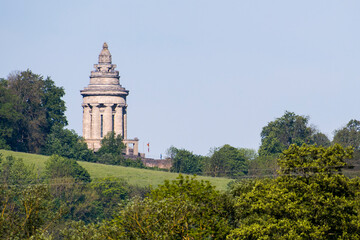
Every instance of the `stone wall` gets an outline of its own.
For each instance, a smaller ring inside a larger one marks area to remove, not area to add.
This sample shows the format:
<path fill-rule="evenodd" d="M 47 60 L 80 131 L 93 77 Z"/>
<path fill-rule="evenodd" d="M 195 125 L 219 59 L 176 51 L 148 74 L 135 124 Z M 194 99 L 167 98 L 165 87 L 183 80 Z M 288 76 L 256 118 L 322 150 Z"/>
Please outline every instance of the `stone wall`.
<path fill-rule="evenodd" d="M 155 159 L 145 158 L 141 160 L 143 162 L 145 166 L 150 167 L 157 167 L 163 169 L 170 169 L 172 165 L 171 164 L 171 159 Z"/>
<path fill-rule="evenodd" d="M 146 158 L 138 156 L 137 157 L 133 155 L 125 155 L 125 158 L 135 160 L 139 158 L 141 158 L 141 160 L 146 167 L 157 167 L 163 169 L 170 169 L 172 165 L 171 163 L 171 159 L 167 158 L 168 159 L 158 159 Z"/>

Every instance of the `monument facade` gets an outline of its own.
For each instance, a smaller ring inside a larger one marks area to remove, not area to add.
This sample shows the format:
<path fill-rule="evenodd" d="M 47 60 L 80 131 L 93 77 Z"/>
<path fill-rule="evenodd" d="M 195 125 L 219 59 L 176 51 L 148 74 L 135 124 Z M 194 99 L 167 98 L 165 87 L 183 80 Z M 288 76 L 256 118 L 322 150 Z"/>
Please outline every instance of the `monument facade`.
<path fill-rule="evenodd" d="M 115 70 L 116 65 L 112 63 L 112 57 L 108 49 L 108 45 L 105 42 L 98 59 L 98 64 L 94 64 L 95 70 L 91 72 L 89 85 L 82 90 L 80 92 L 83 97 L 83 136 L 89 148 L 97 151 L 101 146 L 101 141 L 109 132 L 113 131 L 116 135 L 121 134 L 123 141 L 126 146 L 126 155 L 131 155 L 138 156 L 138 138 L 130 139 L 127 138 L 127 109 L 126 98 L 129 94 L 128 90 L 121 86 L 119 72 Z"/>

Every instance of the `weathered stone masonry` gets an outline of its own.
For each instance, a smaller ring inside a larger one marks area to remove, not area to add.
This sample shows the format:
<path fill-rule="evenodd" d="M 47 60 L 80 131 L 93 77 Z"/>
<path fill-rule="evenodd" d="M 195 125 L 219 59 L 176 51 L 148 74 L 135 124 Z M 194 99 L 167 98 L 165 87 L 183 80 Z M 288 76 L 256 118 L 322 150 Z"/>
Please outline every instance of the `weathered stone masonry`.
<path fill-rule="evenodd" d="M 138 156 L 138 138 L 130 139 L 127 138 L 127 109 L 126 98 L 130 92 L 122 87 L 119 80 L 120 79 L 119 72 L 115 70 L 116 65 L 112 63 L 111 55 L 108 49 L 108 45 L 104 42 L 103 48 L 99 56 L 98 64 L 94 64 L 95 70 L 91 72 L 89 85 L 80 91 L 83 98 L 83 136 L 90 149 L 97 151 L 101 146 L 101 139 L 109 132 L 114 131 L 115 135 L 122 134 L 126 148 L 126 155 L 131 155 Z"/>

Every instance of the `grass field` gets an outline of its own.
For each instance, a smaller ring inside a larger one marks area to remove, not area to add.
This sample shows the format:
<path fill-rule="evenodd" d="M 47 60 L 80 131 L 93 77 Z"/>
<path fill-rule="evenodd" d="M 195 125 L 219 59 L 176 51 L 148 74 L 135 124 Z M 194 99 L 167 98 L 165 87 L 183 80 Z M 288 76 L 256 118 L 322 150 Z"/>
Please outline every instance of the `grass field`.
<path fill-rule="evenodd" d="M 78 163 L 86 169 L 90 173 L 91 177 L 95 180 L 99 178 L 110 177 L 117 177 L 125 179 L 131 184 L 141 186 L 146 186 L 150 185 L 154 187 L 164 182 L 164 180 L 173 180 L 177 178 L 178 174 L 174 173 L 159 171 L 126 167 L 118 166 L 106 165 L 102 164 L 78 161 Z M 4 157 L 11 155 L 17 158 L 22 158 L 25 164 L 34 164 L 36 169 L 41 172 L 45 165 L 45 161 L 49 158 L 47 156 L 18 152 L 9 151 L 5 150 L 0 150 L 0 152 Z M 227 189 L 227 185 L 232 179 L 218 178 L 198 176 L 197 179 L 202 180 L 207 180 L 219 190 L 223 191 Z"/>

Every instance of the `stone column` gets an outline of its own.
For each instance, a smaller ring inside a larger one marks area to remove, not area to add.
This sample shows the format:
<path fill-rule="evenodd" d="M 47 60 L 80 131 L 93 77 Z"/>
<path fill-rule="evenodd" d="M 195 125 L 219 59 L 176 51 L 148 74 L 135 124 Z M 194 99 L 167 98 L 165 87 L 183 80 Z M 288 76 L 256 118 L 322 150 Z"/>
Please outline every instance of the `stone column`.
<path fill-rule="evenodd" d="M 135 143 L 134 141 L 133 150 L 133 154 L 134 156 L 138 156 L 138 141 L 136 141 Z"/>
<path fill-rule="evenodd" d="M 91 120 L 91 111 L 89 106 L 85 104 L 82 105 L 83 109 L 83 137 L 84 139 L 88 139 L 90 138 Z"/>
<path fill-rule="evenodd" d="M 105 107 L 103 117 L 103 136 L 105 136 L 110 132 L 112 131 L 112 108 L 113 104 L 105 104 Z"/>
<path fill-rule="evenodd" d="M 130 146 L 129 148 L 129 143 L 126 143 L 125 146 L 126 151 L 126 155 L 130 155 L 130 150 L 129 152 Z"/>
<path fill-rule="evenodd" d="M 123 116 L 124 126 L 123 131 L 123 135 L 124 133 L 123 138 L 126 139 L 127 139 L 127 106 L 124 107 Z"/>
<path fill-rule="evenodd" d="M 92 134 L 91 138 L 94 139 L 100 139 L 100 110 L 98 105 L 96 104 L 94 104 L 92 108 Z"/>
<path fill-rule="evenodd" d="M 121 134 L 121 135 L 124 139 L 123 128 L 123 110 L 122 106 L 118 105 L 116 108 L 114 119 L 114 131 L 116 135 Z"/>

